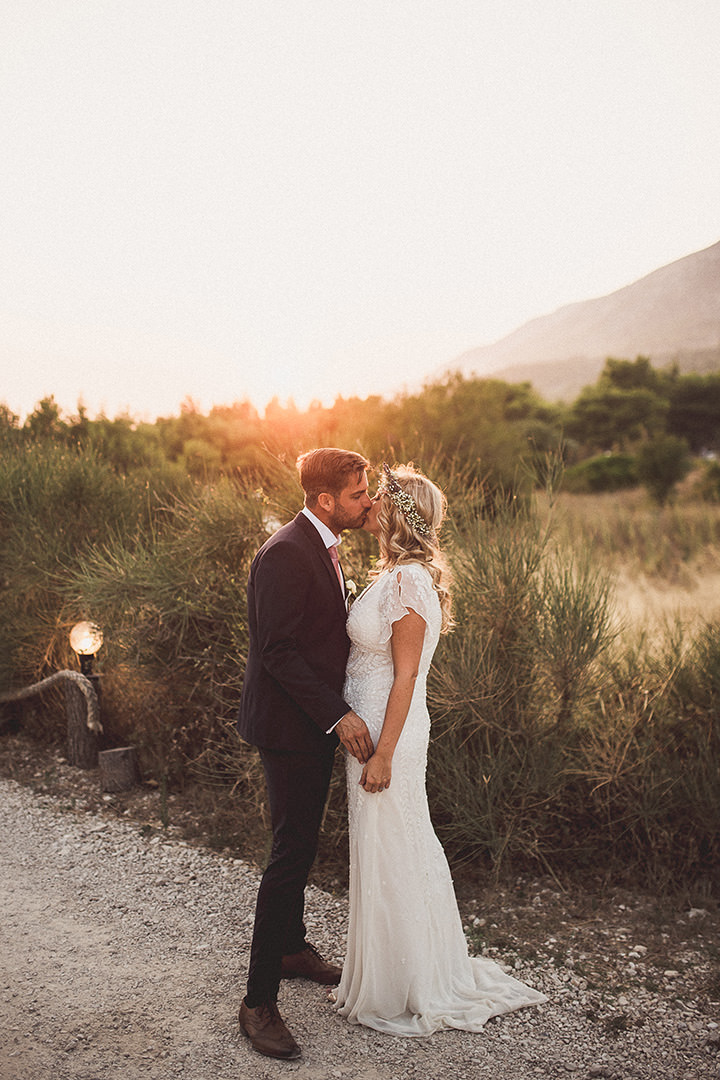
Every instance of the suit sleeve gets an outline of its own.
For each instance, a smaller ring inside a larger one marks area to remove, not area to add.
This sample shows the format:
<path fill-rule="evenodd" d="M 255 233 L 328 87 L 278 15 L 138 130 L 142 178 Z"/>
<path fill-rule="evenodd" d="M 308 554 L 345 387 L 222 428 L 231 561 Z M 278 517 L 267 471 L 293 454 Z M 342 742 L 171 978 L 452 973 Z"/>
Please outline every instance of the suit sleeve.
<path fill-rule="evenodd" d="M 300 648 L 307 608 L 312 602 L 313 577 L 311 565 L 294 549 L 290 559 L 285 545 L 277 544 L 266 550 L 256 568 L 254 591 L 259 648 L 264 668 L 303 711 L 327 734 L 350 708 L 340 695 L 318 677 Z"/>

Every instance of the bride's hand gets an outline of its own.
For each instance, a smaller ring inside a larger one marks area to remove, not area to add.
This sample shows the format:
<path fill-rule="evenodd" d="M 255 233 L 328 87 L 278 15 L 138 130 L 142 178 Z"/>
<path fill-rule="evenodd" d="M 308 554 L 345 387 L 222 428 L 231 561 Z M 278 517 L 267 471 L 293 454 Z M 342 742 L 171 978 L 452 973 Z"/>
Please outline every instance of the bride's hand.
<path fill-rule="evenodd" d="M 390 787 L 392 771 L 392 759 L 374 753 L 365 765 L 359 783 L 369 793 L 380 792 Z"/>

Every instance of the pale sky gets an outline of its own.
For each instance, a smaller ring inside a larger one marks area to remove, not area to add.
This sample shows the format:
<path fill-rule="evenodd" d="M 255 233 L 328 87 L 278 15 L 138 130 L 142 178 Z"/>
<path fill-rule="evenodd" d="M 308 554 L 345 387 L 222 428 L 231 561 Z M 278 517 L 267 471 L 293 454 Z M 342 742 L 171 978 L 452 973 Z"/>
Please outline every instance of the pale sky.
<path fill-rule="evenodd" d="M 526 321 L 571 302 L 605 294 L 720 239 L 720 5 L 714 0 L 208 0 L 0 0 L 0 399 L 22 416 L 49 393 L 70 413 L 81 398 L 90 412 L 151 418 L 175 413 L 188 395 L 204 410 L 248 397 L 261 409 L 274 395 L 299 405 L 414 386 L 465 350 L 495 341 Z"/>

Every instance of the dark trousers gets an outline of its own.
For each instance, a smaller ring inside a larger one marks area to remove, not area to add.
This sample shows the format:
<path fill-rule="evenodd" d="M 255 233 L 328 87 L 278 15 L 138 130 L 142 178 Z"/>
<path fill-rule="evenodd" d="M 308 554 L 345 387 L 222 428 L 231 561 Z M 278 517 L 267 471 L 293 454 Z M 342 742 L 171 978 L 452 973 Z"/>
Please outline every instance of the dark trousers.
<path fill-rule="evenodd" d="M 272 851 L 258 891 L 247 987 L 247 999 L 250 1007 L 277 999 L 282 957 L 300 951 L 305 947 L 304 890 L 317 851 L 319 832 L 333 768 L 334 747 L 328 739 L 328 750 L 320 755 L 260 749 L 269 798 L 273 835 Z"/>

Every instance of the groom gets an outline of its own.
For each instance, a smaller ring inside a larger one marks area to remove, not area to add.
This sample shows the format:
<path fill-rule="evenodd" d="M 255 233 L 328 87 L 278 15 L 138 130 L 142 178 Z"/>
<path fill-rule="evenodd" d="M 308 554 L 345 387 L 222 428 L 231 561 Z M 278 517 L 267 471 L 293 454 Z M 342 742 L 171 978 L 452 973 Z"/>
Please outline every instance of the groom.
<path fill-rule="evenodd" d="M 299 456 L 297 466 L 306 501 L 302 511 L 265 542 L 253 560 L 248 583 L 249 646 L 238 725 L 241 737 L 258 748 L 265 772 L 273 831 L 272 851 L 258 893 L 246 996 L 240 1008 L 239 1025 L 257 1051 L 272 1057 L 294 1059 L 301 1051 L 280 1016 L 276 1003 L 281 978 L 305 977 L 328 986 L 339 982 L 341 969 L 324 961 L 305 939 L 304 890 L 314 858 L 338 740 L 362 763 L 374 752 L 366 724 L 341 697 L 348 651 L 345 586 L 336 551 L 343 529 L 362 527 L 371 505 L 367 492 L 367 460 L 357 453 L 333 448 L 320 448 Z"/>

